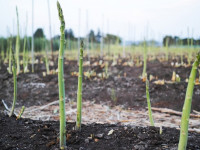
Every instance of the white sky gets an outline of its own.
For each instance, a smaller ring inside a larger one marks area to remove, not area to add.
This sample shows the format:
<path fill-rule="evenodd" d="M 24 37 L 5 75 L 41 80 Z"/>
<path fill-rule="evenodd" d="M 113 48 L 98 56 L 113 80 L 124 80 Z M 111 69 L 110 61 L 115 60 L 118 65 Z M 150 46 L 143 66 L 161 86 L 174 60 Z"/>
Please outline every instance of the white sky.
<path fill-rule="evenodd" d="M 86 35 L 86 12 L 88 9 L 88 29 L 94 29 L 96 32 L 103 27 L 104 34 L 108 32 L 119 35 L 127 40 L 137 40 L 142 40 L 146 36 L 148 40 L 153 38 L 160 41 L 164 35 L 177 35 L 181 37 L 185 37 L 188 35 L 187 30 L 189 26 L 189 36 L 191 37 L 193 31 L 193 37 L 198 38 L 200 37 L 200 0 L 59 0 L 63 9 L 67 29 L 72 28 L 76 37 L 78 34 L 78 27 L 79 9 L 81 9 L 81 36 Z M 8 36 L 8 27 L 11 34 L 16 34 L 17 30 L 16 19 L 16 6 L 18 7 L 20 26 L 20 33 L 22 37 L 25 33 L 26 13 L 28 14 L 28 35 L 31 35 L 32 31 L 32 0 L 0 0 L 0 36 Z M 34 0 L 34 31 L 39 27 L 44 28 L 45 35 L 49 38 L 49 26 L 48 13 L 47 0 Z M 52 29 L 52 34 L 55 35 L 59 34 L 59 24 L 56 2 L 56 0 L 49 0 L 50 4 Z"/>

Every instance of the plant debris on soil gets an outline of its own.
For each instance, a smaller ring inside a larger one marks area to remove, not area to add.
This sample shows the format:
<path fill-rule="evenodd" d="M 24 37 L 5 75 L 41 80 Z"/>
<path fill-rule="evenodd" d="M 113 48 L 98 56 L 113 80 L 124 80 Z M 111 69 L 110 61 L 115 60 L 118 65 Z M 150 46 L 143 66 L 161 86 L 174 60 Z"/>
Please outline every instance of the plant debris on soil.
<path fill-rule="evenodd" d="M 102 124 L 106 123 L 113 124 L 129 125 L 140 126 L 150 126 L 149 116 L 148 115 L 148 111 L 144 109 L 142 110 L 128 110 L 124 109 L 123 110 L 121 106 L 110 107 L 104 104 L 96 104 L 93 102 L 87 101 L 83 101 L 82 106 L 82 123 L 85 124 L 97 123 Z M 23 114 L 24 119 L 25 118 L 29 118 L 35 120 L 39 120 L 48 121 L 50 120 L 59 121 L 59 104 L 58 106 L 59 100 L 55 101 L 39 107 L 37 106 L 28 107 Z M 181 115 L 183 113 L 169 109 L 163 108 L 161 109 L 152 107 L 153 113 L 153 117 L 155 122 L 155 126 L 160 127 L 173 127 L 179 129 L 180 129 Z M 70 103 L 71 102 L 66 102 L 65 107 L 66 107 L 66 111 L 67 117 L 66 115 L 67 122 L 75 122 L 76 120 L 76 102 Z M 200 133 L 200 126 L 199 121 L 200 115 L 198 114 L 192 113 L 191 116 L 189 124 L 189 131 L 197 132 Z M 20 108 L 16 110 L 16 112 L 20 112 Z"/>
<path fill-rule="evenodd" d="M 95 103 L 103 102 L 112 106 L 120 105 L 127 109 L 132 109 L 137 110 L 146 108 L 145 84 L 139 77 L 142 73 L 142 67 L 123 65 L 128 59 L 121 59 L 120 63 L 112 65 L 112 61 L 109 62 L 108 73 L 110 74 L 108 78 L 101 79 L 96 76 L 89 79 L 85 77 L 83 79 L 83 100 L 95 101 Z M 170 81 L 174 70 L 180 77 L 182 82 L 172 84 L 166 83 L 164 85 L 154 84 L 155 79 L 150 82 L 150 93 L 151 103 L 153 107 L 166 108 L 181 111 L 184 101 L 187 84 L 185 81 L 189 76 L 192 67 L 186 67 L 182 66 L 178 67 L 174 67 L 169 63 L 154 60 L 147 63 L 147 74 L 158 78 L 158 79 Z M 27 107 L 37 105 L 39 106 L 54 101 L 58 99 L 58 83 L 57 74 L 54 74 L 43 76 L 43 72 L 45 72 L 45 63 L 39 63 L 35 65 L 35 73 L 19 74 L 17 79 L 18 89 L 18 94 L 16 107 L 20 107 L 24 105 Z M 67 101 L 76 101 L 77 81 L 77 76 L 73 76 L 72 73 L 78 71 L 77 61 L 71 60 L 66 60 L 64 68 L 65 76 L 65 85 Z M 7 66 L 3 66 L 0 71 L 0 99 L 3 99 L 9 106 L 12 104 L 13 92 L 13 82 L 12 76 L 6 70 Z M 91 65 L 84 66 L 83 71 L 94 71 L 98 74 L 104 73 L 104 66 L 99 64 L 99 58 L 91 58 Z M 199 85 L 195 86 L 192 104 L 192 110 L 200 111 L 200 105 L 199 100 L 200 92 Z M 112 92 L 114 95 L 115 99 L 113 99 Z M 58 68 L 55 65 L 54 68 Z"/>
<path fill-rule="evenodd" d="M 67 122 L 67 128 L 66 126 L 67 135 L 66 133 L 67 141 L 67 149 L 72 150 L 105 150 L 125 150 L 129 149 L 134 150 L 159 150 L 163 149 L 176 150 L 178 145 L 179 137 L 179 129 L 162 127 L 162 134 L 160 134 L 160 128 L 154 127 L 147 127 L 125 126 L 120 125 L 116 124 L 95 124 L 82 125 L 81 132 L 74 130 L 75 123 L 71 123 Z M 59 149 L 59 121 L 45 121 L 26 119 L 22 119 L 16 120 L 16 116 L 9 117 L 2 113 L 0 113 L 0 134 L 0 144 L 1 150 L 15 150 L 19 149 L 30 150 L 43 149 L 52 150 Z M 200 149 L 200 134 L 194 133 L 189 133 L 187 149 L 197 150 Z"/>

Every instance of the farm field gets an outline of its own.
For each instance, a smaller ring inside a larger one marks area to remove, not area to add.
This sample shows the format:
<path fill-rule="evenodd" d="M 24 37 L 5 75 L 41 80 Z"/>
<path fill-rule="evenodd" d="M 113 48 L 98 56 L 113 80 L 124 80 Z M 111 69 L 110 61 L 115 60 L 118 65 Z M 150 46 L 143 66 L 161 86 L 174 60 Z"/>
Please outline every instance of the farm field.
<path fill-rule="evenodd" d="M 82 132 L 78 132 L 73 129 L 76 118 L 76 112 L 77 72 L 78 69 L 77 60 L 65 59 L 64 64 L 65 76 L 66 103 L 68 146 L 75 149 L 81 146 L 86 149 L 103 149 L 109 145 L 109 149 L 132 149 L 172 149 L 177 147 L 179 134 L 181 114 L 187 86 L 187 81 L 191 69 L 191 65 L 187 65 L 187 54 L 184 58 L 184 65 L 180 65 L 180 57 L 171 54 L 168 61 L 165 60 L 165 55 L 161 53 L 152 58 L 150 54 L 147 63 L 147 74 L 151 75 L 150 88 L 150 95 L 154 121 L 156 127 L 146 127 L 150 125 L 148 117 L 146 96 L 145 89 L 145 83 L 141 78 L 143 66 L 143 61 L 142 56 L 134 56 L 140 59 L 137 63 L 136 58 L 133 59 L 130 53 L 125 59 L 118 54 L 116 57 L 112 56 L 102 59 L 99 57 L 91 57 L 89 62 L 85 55 L 83 63 L 83 104 L 82 108 L 83 114 L 83 123 Z M 16 121 L 15 117 L 10 118 L 6 117 L 4 113 L 1 113 L 1 130 L 7 131 L 1 139 L 3 141 L 2 145 L 6 150 L 15 145 L 15 138 L 18 142 L 20 148 L 24 145 L 37 149 L 39 145 L 43 145 L 45 149 L 54 149 L 58 144 L 56 133 L 58 132 L 59 117 L 58 96 L 58 80 L 56 71 L 57 65 L 56 53 L 53 61 L 50 62 L 50 74 L 47 76 L 45 65 L 41 55 L 36 56 L 35 73 L 20 73 L 17 78 L 18 93 L 16 107 L 16 112 L 19 112 L 22 106 L 26 106 L 23 117 L 41 121 L 33 121 L 29 119 L 21 119 Z M 199 116 L 200 106 L 198 102 L 200 93 L 198 79 L 194 91 L 192 106 L 192 113 L 194 116 L 190 118 L 190 135 L 188 147 L 192 149 L 198 149 L 200 145 L 198 144 L 200 130 L 199 127 Z M 0 86 L 1 110 L 5 110 L 5 103 L 10 109 L 13 90 L 12 88 L 13 82 L 12 76 L 7 71 L 8 64 L 3 64 L 1 68 L 1 74 L 0 79 L 2 84 Z M 182 80 L 179 82 L 172 81 L 173 72 L 179 75 Z M 110 130 L 114 130 L 110 136 L 107 135 Z M 30 127 L 34 131 L 27 131 Z M 122 140 L 129 139 L 127 143 Z M 26 137 L 31 137 L 27 142 Z M 23 133 L 17 133 L 20 129 Z M 11 132 L 7 129 L 12 128 Z M 31 70 L 31 64 L 28 69 Z M 162 134 L 159 133 L 162 129 Z"/>
<path fill-rule="evenodd" d="M 0 150 L 137 150 L 200 150 L 200 45 L 199 30 L 200 23 L 198 19 L 200 1 L 190 0 L 174 1 L 170 0 L 162 1 L 157 0 L 147 1 L 126 0 L 104 1 L 79 0 L 75 1 L 49 0 L 44 1 L 34 0 L 0 1 L 0 6 L 4 6 L 0 10 L 0 137 Z"/>

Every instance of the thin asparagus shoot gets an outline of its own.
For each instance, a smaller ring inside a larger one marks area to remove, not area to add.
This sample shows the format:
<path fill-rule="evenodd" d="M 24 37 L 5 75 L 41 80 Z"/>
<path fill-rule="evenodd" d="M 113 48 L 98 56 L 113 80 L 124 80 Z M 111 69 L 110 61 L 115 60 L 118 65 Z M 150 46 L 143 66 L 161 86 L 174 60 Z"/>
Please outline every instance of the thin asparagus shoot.
<path fill-rule="evenodd" d="M 142 79 L 144 80 L 146 76 L 146 71 L 147 57 L 147 49 L 146 40 L 144 40 L 144 49 L 143 62 L 143 68 Z"/>
<path fill-rule="evenodd" d="M 24 41 L 23 54 L 23 72 L 25 73 L 27 69 L 25 68 L 27 67 L 26 64 L 26 50 L 27 36 L 27 19 L 28 21 L 27 17 L 28 18 L 26 13 L 26 23 L 25 32 Z"/>
<path fill-rule="evenodd" d="M 166 41 L 166 61 L 168 61 L 168 56 L 169 58 L 168 54 L 169 56 L 169 38 L 167 38 Z"/>
<path fill-rule="evenodd" d="M 10 37 L 9 42 L 9 64 L 8 71 L 11 75 L 12 73 L 12 63 L 11 65 L 12 61 L 12 37 Z"/>
<path fill-rule="evenodd" d="M 32 72 L 34 72 L 34 32 L 33 34 L 34 30 L 33 32 L 34 28 L 34 0 L 32 0 L 32 39 L 31 43 L 32 45 L 31 49 L 32 61 Z"/>
<path fill-rule="evenodd" d="M 9 116 L 10 118 L 12 116 L 15 108 L 15 104 L 17 99 L 17 78 L 16 63 L 14 54 L 14 50 L 12 50 L 12 59 L 13 67 L 12 65 L 13 76 L 14 90 L 13 102 L 11 110 Z"/>
<path fill-rule="evenodd" d="M 77 115 L 76 128 L 77 130 L 81 130 L 81 126 L 82 110 L 82 81 L 83 67 L 82 68 L 83 62 L 83 49 L 84 45 L 82 40 L 81 45 L 80 51 L 79 62 L 79 69 L 78 84 L 77 99 Z"/>
<path fill-rule="evenodd" d="M 61 34 L 60 39 L 60 46 L 59 50 L 58 65 L 58 75 L 59 93 L 59 103 L 60 121 L 60 149 L 64 149 L 66 145 L 66 124 L 65 107 L 65 91 L 64 74 L 63 64 L 64 54 L 64 50 L 65 32 L 65 23 L 63 14 L 62 9 L 59 2 L 57 0 L 57 6 L 60 22 L 61 23 L 60 30 Z"/>
<path fill-rule="evenodd" d="M 26 35 L 24 38 L 24 42 L 23 55 L 23 71 L 25 74 L 26 62 Z"/>
<path fill-rule="evenodd" d="M 17 31 L 16 45 L 16 54 L 17 68 L 17 74 L 21 73 L 20 72 L 20 65 L 19 56 L 20 42 L 19 29 L 19 23 L 18 10 L 16 6 L 17 23 L 17 27 L 18 33 Z"/>
<path fill-rule="evenodd" d="M 188 133 L 189 120 L 190 116 L 192 100 L 194 86 L 197 72 L 197 69 L 199 65 L 200 61 L 200 53 L 198 53 L 196 57 L 196 59 L 193 65 L 190 75 L 189 79 L 186 93 L 185 100 L 182 113 L 181 124 L 180 136 L 179 141 L 178 150 L 186 150 L 187 145 Z"/>
<path fill-rule="evenodd" d="M 146 76 L 146 95 L 148 108 L 149 118 L 151 125 L 152 126 L 154 126 L 154 121 L 152 115 L 151 105 L 149 91 L 149 82 Z"/>
<path fill-rule="evenodd" d="M 17 115 L 17 119 L 20 119 L 25 109 L 25 105 L 24 107 L 23 105 L 20 111 L 18 117 Z"/>
<path fill-rule="evenodd" d="M 9 59 L 9 38 L 7 38 L 7 42 L 6 53 L 6 57 L 5 62 L 7 63 Z"/>
<path fill-rule="evenodd" d="M 50 74 L 49 67 L 49 63 L 47 49 L 45 52 L 45 59 L 46 71 L 48 75 Z"/>

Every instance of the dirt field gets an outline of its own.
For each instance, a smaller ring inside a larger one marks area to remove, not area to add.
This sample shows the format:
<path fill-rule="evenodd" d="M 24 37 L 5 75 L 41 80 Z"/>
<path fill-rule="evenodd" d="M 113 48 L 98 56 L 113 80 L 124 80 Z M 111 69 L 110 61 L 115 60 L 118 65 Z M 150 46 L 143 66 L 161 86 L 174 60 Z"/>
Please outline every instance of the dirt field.
<path fill-rule="evenodd" d="M 182 107 L 184 102 L 187 85 L 186 81 L 189 76 L 191 70 L 191 66 L 186 67 L 177 65 L 173 66 L 172 62 L 176 63 L 177 59 L 171 59 L 167 62 L 156 59 L 147 61 L 147 73 L 152 79 L 150 82 L 150 95 L 152 107 L 159 108 L 167 108 L 171 111 L 176 111 L 175 114 L 167 112 L 168 115 L 162 115 L 153 111 L 153 116 L 155 113 L 155 124 L 157 120 L 157 126 L 164 126 L 174 122 L 174 128 L 163 127 L 160 135 L 160 128 L 148 127 L 148 115 L 146 109 L 147 106 L 145 88 L 145 84 L 139 76 L 141 76 L 143 67 L 141 61 L 137 66 L 135 60 L 134 62 L 129 59 L 118 58 L 117 60 L 102 60 L 99 58 L 91 58 L 91 65 L 84 61 L 83 96 L 84 107 L 91 110 L 90 112 L 86 111 L 84 123 L 81 133 L 74 130 L 75 113 L 71 119 L 67 114 L 67 141 L 68 149 L 136 149 L 141 150 L 146 149 L 150 150 L 163 149 L 177 149 L 179 137 L 179 130 L 177 130 L 180 118 L 176 113 L 182 111 Z M 44 76 L 45 68 L 45 64 L 41 62 L 38 56 L 39 63 L 35 65 L 35 73 L 19 74 L 17 79 L 18 85 L 18 93 L 16 107 L 16 114 L 23 104 L 26 108 L 24 116 L 34 119 L 42 119 L 41 121 L 26 119 L 21 119 L 16 121 L 15 117 L 10 118 L 3 113 L 3 110 L 0 114 L 0 133 L 4 133 L 0 135 L 0 148 L 5 149 L 54 149 L 58 148 L 59 122 L 54 120 L 59 120 L 58 104 L 53 102 L 58 101 L 58 79 L 56 73 Z M 77 84 L 77 78 L 78 66 L 76 61 L 70 60 L 65 60 L 65 77 L 66 103 L 75 111 Z M 5 110 L 5 104 L 10 108 L 12 103 L 13 91 L 13 82 L 12 76 L 6 70 L 7 66 L 2 65 L 0 72 L 0 109 Z M 189 134 L 188 149 L 200 149 L 199 139 L 200 141 L 198 118 L 200 107 L 199 99 L 200 93 L 200 85 L 197 84 L 194 89 L 192 105 L 192 113 L 196 115 L 196 119 L 192 120 L 194 131 Z M 120 119 L 106 120 L 107 117 L 101 117 L 103 115 L 111 115 L 115 114 L 119 111 L 121 112 Z M 97 110 L 103 112 L 99 119 L 92 120 L 102 124 L 95 124 L 90 121 L 94 116 L 93 114 Z M 171 82 L 173 70 L 180 76 L 182 82 Z M 45 117 L 36 117 L 43 114 L 51 116 L 46 120 Z M 136 113 L 135 119 L 130 117 L 130 113 Z M 54 103 L 51 107 L 39 109 L 42 107 Z M 56 69 L 57 65 L 51 65 L 50 70 Z M 108 76 L 105 76 L 106 70 L 106 63 L 108 64 L 107 71 Z M 31 114 L 28 112 L 34 109 L 38 110 Z M 109 130 L 113 133 L 108 135 Z M 69 108 L 66 112 L 70 114 Z M 90 71 L 90 76 L 86 74 Z M 166 122 L 167 118 L 171 121 Z M 129 114 L 126 116 L 126 110 Z M 53 64 L 57 64 L 56 60 Z M 101 105 L 107 108 L 100 107 Z M 92 102 L 95 106 L 93 108 Z"/>

